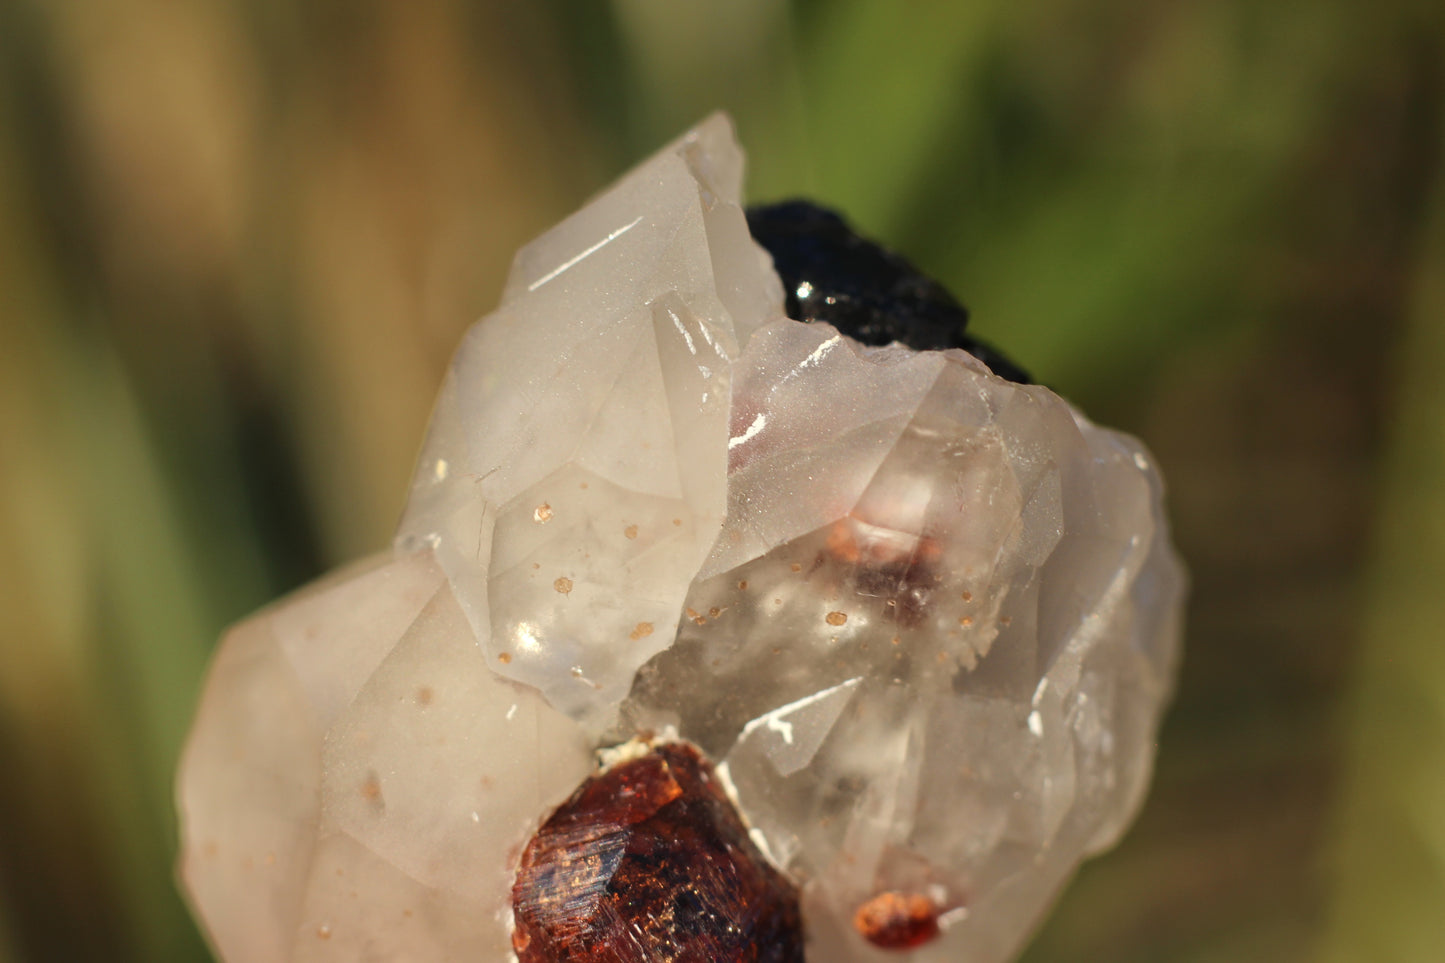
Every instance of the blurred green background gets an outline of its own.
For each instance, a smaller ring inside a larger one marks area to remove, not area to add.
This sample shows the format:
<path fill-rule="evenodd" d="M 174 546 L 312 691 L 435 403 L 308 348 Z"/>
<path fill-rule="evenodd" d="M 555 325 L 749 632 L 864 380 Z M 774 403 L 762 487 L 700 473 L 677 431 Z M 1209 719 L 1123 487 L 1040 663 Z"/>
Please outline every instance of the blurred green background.
<path fill-rule="evenodd" d="M 1144 436 L 1170 479 L 1177 536 L 1195 578 L 1186 662 L 1147 810 L 1121 848 L 1084 870 L 1028 952 L 1027 961 L 1437 963 L 1445 959 L 1445 465 L 1445 14 L 1438 0 L 977 0 L 504 3 L 357 0 L 0 0 L 0 961 L 198 961 L 208 958 L 173 886 L 172 770 L 206 659 L 221 626 L 335 563 L 386 544 L 443 367 L 464 326 L 494 305 L 511 251 L 708 110 L 729 108 L 750 154 L 753 199 L 811 194 L 943 278 L 975 310 L 976 330 L 1097 416 Z"/>

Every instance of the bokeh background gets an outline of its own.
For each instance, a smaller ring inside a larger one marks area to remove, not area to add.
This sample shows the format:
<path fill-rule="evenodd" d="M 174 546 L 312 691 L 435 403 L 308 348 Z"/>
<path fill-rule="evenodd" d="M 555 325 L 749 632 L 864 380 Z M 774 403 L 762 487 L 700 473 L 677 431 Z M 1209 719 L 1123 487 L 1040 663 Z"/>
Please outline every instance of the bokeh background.
<path fill-rule="evenodd" d="M 465 326 L 494 305 L 511 251 L 710 109 L 730 109 L 750 154 L 753 199 L 807 194 L 833 205 L 946 281 L 974 309 L 976 330 L 1097 416 L 1144 436 L 1166 469 L 1178 541 L 1194 572 L 1188 653 L 1147 810 L 1123 845 L 1082 872 L 1028 952 L 1028 962 L 1437 963 L 1445 959 L 1445 237 L 1445 10 L 1437 0 L 898 0 L 732 0 L 728 3 L 386 0 L 0 0 L 0 961 L 202 961 L 209 957 L 173 885 L 172 771 L 207 657 L 223 625 L 337 562 L 386 545 L 443 365 Z"/>

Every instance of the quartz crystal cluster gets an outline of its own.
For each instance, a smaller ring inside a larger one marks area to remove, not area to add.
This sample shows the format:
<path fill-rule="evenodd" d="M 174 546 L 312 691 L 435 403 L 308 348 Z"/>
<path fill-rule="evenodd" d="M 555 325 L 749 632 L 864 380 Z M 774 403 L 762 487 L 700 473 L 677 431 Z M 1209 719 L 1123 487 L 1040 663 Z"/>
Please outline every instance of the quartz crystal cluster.
<path fill-rule="evenodd" d="M 184 884 L 217 952 L 229 963 L 328 961 L 744 961 L 999 963 L 1012 957 L 1081 858 L 1113 843 L 1140 803 L 1177 653 L 1183 575 L 1167 540 L 1158 472 L 1138 441 L 1102 428 L 965 336 L 910 346 L 828 315 L 849 294 L 816 291 L 810 266 L 764 236 L 786 212 L 754 217 L 760 247 L 740 206 L 742 158 L 726 118 L 717 115 L 666 148 L 517 255 L 500 307 L 467 333 L 443 385 L 394 549 L 305 589 L 230 630 L 215 658 L 179 775 Z"/>

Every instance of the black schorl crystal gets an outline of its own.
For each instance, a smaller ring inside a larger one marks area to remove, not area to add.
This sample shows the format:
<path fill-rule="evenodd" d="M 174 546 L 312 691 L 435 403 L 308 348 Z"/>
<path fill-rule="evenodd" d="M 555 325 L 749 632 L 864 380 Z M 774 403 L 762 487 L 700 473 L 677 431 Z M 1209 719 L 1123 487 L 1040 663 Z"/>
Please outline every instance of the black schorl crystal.
<path fill-rule="evenodd" d="M 1016 383 L 1030 383 L 1029 375 L 994 349 L 967 334 L 968 311 L 945 288 L 902 257 L 855 233 L 841 216 L 808 201 L 794 200 L 749 208 L 747 218 L 751 234 L 771 255 L 786 292 L 787 316 L 806 322 L 825 322 L 865 345 L 884 345 L 897 341 L 917 350 L 961 348 L 983 361 L 996 375 Z"/>

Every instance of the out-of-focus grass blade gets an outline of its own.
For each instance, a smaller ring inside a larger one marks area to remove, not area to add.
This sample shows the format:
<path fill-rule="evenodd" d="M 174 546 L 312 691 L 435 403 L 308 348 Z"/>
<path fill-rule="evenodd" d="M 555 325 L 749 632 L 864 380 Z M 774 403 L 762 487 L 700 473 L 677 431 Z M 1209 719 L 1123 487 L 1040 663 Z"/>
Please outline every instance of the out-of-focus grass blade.
<path fill-rule="evenodd" d="M 5 856 L 0 879 L 16 909 L 7 913 L 0 949 L 35 959 L 176 960 L 204 958 L 172 884 L 171 769 L 214 624 L 202 610 L 203 588 L 142 420 L 101 325 L 86 323 L 87 293 L 63 284 L 20 157 L 0 144 L 0 373 L 0 665 L 0 751 L 8 776 L 0 785 L 0 844 Z M 0 127 L 9 128 L 5 104 L 0 104 Z"/>
<path fill-rule="evenodd" d="M 52 841 L 29 856 L 71 865 L 63 874 L 84 874 L 83 887 L 99 900 L 82 943 L 106 945 L 119 959 L 196 959 L 199 948 L 171 882 L 174 847 L 170 798 L 171 772 L 213 626 L 196 607 L 201 593 L 128 395 L 112 359 L 74 346 L 52 346 L 9 356 L 41 377 L 7 377 L 8 384 L 35 387 L 19 410 L 44 419 L 42 431 L 7 431 L 6 456 L 30 497 L 7 502 L 6 535 L 7 603 L 17 631 L 3 642 L 8 679 L 2 711 L 11 746 L 32 777 L 7 781 L 6 812 L 25 814 L 20 823 L 5 826 L 6 834 Z M 45 492 L 59 492 L 71 511 L 46 511 Z M 77 912 L 58 891 L 50 896 L 52 912 Z M 83 881 L 63 875 L 34 882 L 68 888 Z M 47 930 L 58 922 L 26 919 L 19 924 Z M 13 866 L 15 873 L 34 872 L 35 866 Z"/>
<path fill-rule="evenodd" d="M 978 319 L 974 330 L 1004 346 L 1047 382 L 1073 396 L 1131 363 L 1155 357 L 1188 327 L 1206 328 L 1223 307 L 1235 307 L 1223 290 L 1208 291 L 1210 268 L 1233 260 L 1223 248 L 1241 213 L 1240 195 L 1257 185 L 1226 184 L 1220 172 L 1201 180 L 1221 190 L 1196 192 L 1158 184 L 1151 192 L 1123 171 L 1096 170 L 1074 182 L 1047 190 L 1048 201 L 1031 208 L 1012 224 L 999 224 L 990 244 L 970 258 L 948 259 L 948 272 L 965 274 L 956 287 L 966 291 Z"/>
<path fill-rule="evenodd" d="M 1222 3 L 1153 8 L 1125 33 L 1103 35 L 1094 65 L 1071 70 L 1051 66 L 1082 55 L 1067 35 L 1039 30 L 1020 16 L 1009 24 L 980 107 L 971 143 L 960 148 L 954 169 L 934 173 L 928 189 L 958 214 L 951 225 L 920 203 L 928 248 L 917 252 L 975 308 L 976 331 L 1007 347 L 1042 379 L 1077 394 L 1135 362 L 1147 361 L 1195 331 L 1214 331 L 1249 309 L 1251 263 L 1274 223 L 1280 190 L 1322 128 L 1328 89 L 1356 65 L 1345 33 L 1350 24 L 1331 3 L 1311 9 L 1309 30 L 1260 30 L 1250 3 Z M 1080 19 L 1079 5 L 1063 0 L 1052 11 L 1064 23 Z"/>
<path fill-rule="evenodd" d="M 15 949 L 10 935 L 10 923 L 5 917 L 4 911 L 0 909 L 0 963 L 11 963 L 20 959 Z"/>
<path fill-rule="evenodd" d="M 614 29 L 607 62 L 593 71 L 606 78 L 619 73 L 626 103 L 620 118 L 627 143 L 610 145 L 618 170 L 629 166 L 716 109 L 726 109 L 733 117 L 749 156 L 748 191 L 753 197 L 782 193 L 816 192 L 808 131 L 788 4 L 769 0 L 739 0 L 723 4 L 674 4 L 640 0 L 613 0 L 609 8 Z"/>
<path fill-rule="evenodd" d="M 170 804 L 174 767 L 189 720 L 209 643 L 218 628 L 199 604 L 206 595 L 183 534 L 135 401 L 114 356 L 101 344 L 75 368 L 82 382 L 71 386 L 78 410 L 77 445 L 101 471 L 81 472 L 82 500 L 94 511 L 89 523 L 97 574 L 100 624 L 95 627 L 93 661 L 102 693 L 121 726 L 106 738 L 113 746 L 99 761 L 105 780 L 134 784 L 137 807 L 114 833 L 124 859 L 141 861 L 128 874 L 146 902 L 134 918 L 154 925 L 156 959 L 169 959 L 190 944 L 183 912 L 175 895 L 170 867 L 174 852 L 174 816 Z"/>
<path fill-rule="evenodd" d="M 1445 569 L 1445 322 L 1445 182 L 1437 174 L 1434 202 L 1418 261 L 1416 296 L 1399 359 L 1394 425 L 1386 465 L 1375 558 L 1368 580 L 1368 606 L 1348 728 L 1350 748 L 1346 782 L 1338 815 L 1333 897 L 1320 956 L 1322 963 L 1435 963 L 1445 952 L 1445 594 L 1439 585 Z"/>
<path fill-rule="evenodd" d="M 932 168 L 933 155 L 948 129 L 960 123 L 960 95 L 976 83 L 981 61 L 996 40 L 1002 4 L 995 2 L 954 3 L 944 0 L 891 4 L 854 1 L 801 6 L 795 27 L 812 157 L 819 192 L 830 202 L 843 205 L 860 227 L 884 237 L 896 236 L 920 178 Z"/>
<path fill-rule="evenodd" d="M 846 211 L 859 226 L 881 237 L 897 237 L 900 219 L 945 132 L 959 122 L 953 107 L 968 86 L 991 40 L 997 2 L 958 4 L 937 0 L 895 5 L 849 0 L 823 5 L 762 2 L 709 6 L 657 4 L 640 0 L 614 0 L 624 51 L 623 69 L 634 70 L 635 155 L 656 146 L 708 112 L 721 107 L 733 112 L 750 157 L 749 194 L 763 200 L 806 193 Z"/>

